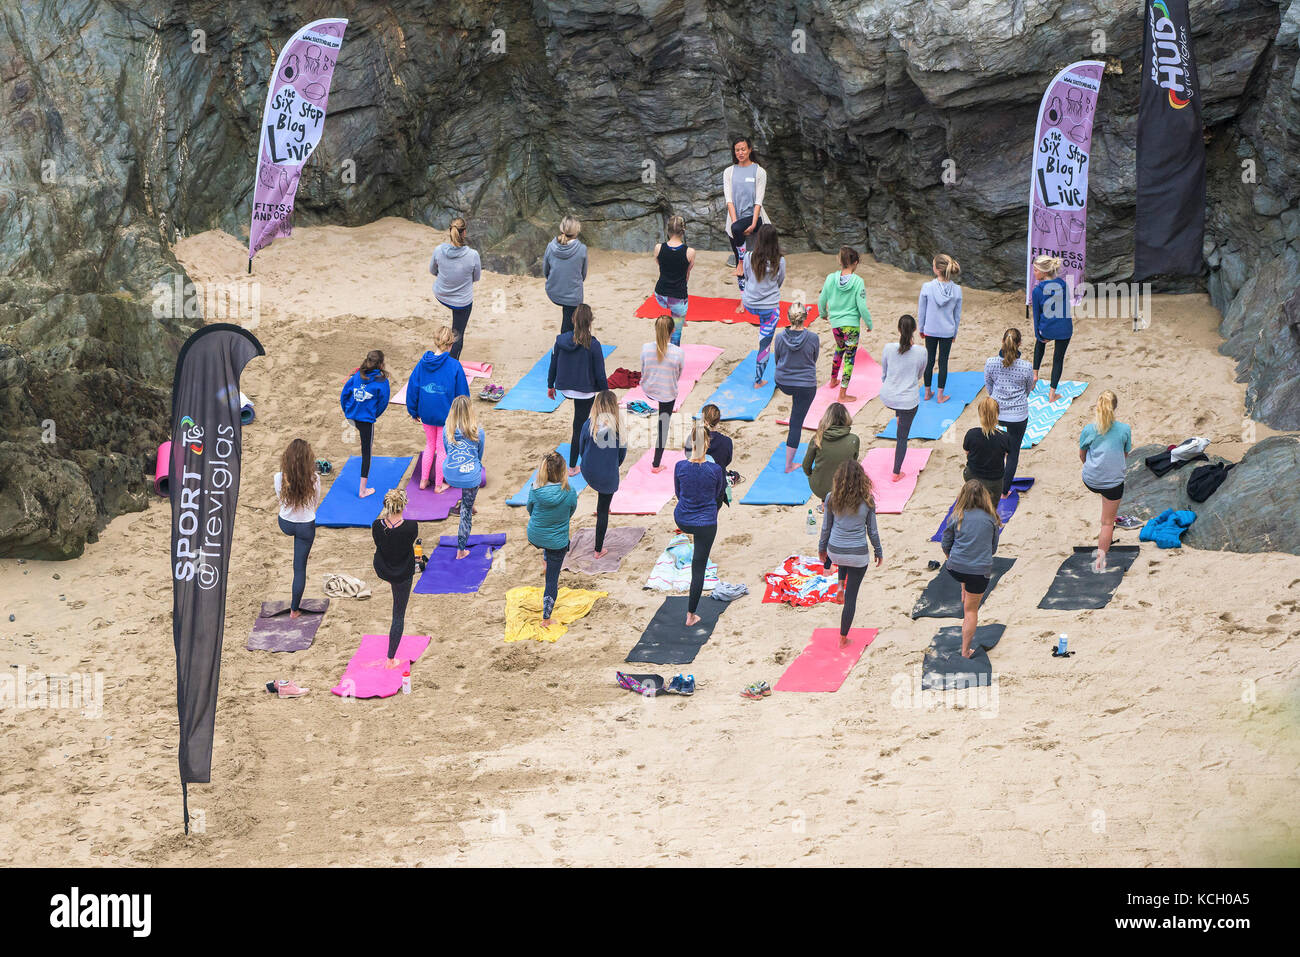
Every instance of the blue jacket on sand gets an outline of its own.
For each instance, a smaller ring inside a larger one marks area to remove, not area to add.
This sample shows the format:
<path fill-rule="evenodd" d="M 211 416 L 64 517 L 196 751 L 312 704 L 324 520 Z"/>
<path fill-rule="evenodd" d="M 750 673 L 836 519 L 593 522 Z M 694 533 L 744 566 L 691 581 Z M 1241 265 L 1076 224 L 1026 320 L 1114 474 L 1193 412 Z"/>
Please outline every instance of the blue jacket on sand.
<path fill-rule="evenodd" d="M 480 426 L 476 440 L 467 439 L 458 429 L 453 437 L 448 436 L 445 429 L 443 433 L 443 443 L 446 456 L 443 466 L 444 481 L 449 486 L 462 489 L 477 488 L 482 484 L 483 476 L 482 458 L 485 445 L 485 432 Z"/>
<path fill-rule="evenodd" d="M 530 487 L 526 508 L 530 516 L 527 528 L 528 541 L 536 547 L 557 550 L 569 548 L 570 540 L 570 518 L 576 510 L 577 493 L 571 488 L 552 483 L 539 487 Z"/>
<path fill-rule="evenodd" d="M 407 387 L 406 402 L 409 413 L 424 424 L 440 427 L 444 425 L 452 402 L 459 395 L 470 395 L 467 380 L 461 364 L 447 353 L 438 353 L 427 351 L 412 372 Z"/>
<path fill-rule="evenodd" d="M 1166 509 L 1155 518 L 1147 522 L 1140 531 L 1139 541 L 1153 541 L 1162 549 L 1181 547 L 1181 537 L 1196 520 L 1197 516 L 1194 511 Z"/>
<path fill-rule="evenodd" d="M 1034 333 L 1038 340 L 1059 340 L 1071 338 L 1073 334 L 1068 286 L 1064 279 L 1057 277 L 1041 281 L 1034 286 L 1031 296 Z"/>
<path fill-rule="evenodd" d="M 552 350 L 547 381 L 548 388 L 578 392 L 596 393 L 608 389 L 603 349 L 598 339 L 592 336 L 590 349 L 585 349 L 575 341 L 573 331 L 568 331 L 557 336 Z"/>
<path fill-rule="evenodd" d="M 387 378 L 377 369 L 364 372 L 357 369 L 345 383 L 340 396 L 340 401 L 343 412 L 347 419 L 354 422 L 373 423 L 384 413 L 390 401 L 391 387 Z"/>
<path fill-rule="evenodd" d="M 603 427 L 594 438 L 588 424 L 583 426 L 580 435 L 581 473 L 591 488 L 602 494 L 612 494 L 618 490 L 620 478 L 620 467 L 625 460 L 627 452 L 625 441 L 617 432 Z"/>

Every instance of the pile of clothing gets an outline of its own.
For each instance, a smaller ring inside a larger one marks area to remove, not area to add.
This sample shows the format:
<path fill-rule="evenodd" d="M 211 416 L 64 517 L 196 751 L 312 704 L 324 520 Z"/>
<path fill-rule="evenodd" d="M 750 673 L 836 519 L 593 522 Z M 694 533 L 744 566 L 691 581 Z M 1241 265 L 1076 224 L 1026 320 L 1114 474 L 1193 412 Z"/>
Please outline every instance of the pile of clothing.
<path fill-rule="evenodd" d="M 1208 461 L 1208 457 L 1203 453 L 1209 444 L 1209 439 L 1202 437 L 1192 437 L 1176 445 L 1169 446 L 1166 451 L 1147 457 L 1144 464 L 1158 477 L 1162 477 L 1172 471 L 1176 470 L 1193 461 Z"/>
<path fill-rule="evenodd" d="M 1146 523 L 1139 535 L 1140 541 L 1149 542 L 1153 541 L 1162 549 L 1176 548 L 1181 547 L 1181 537 L 1196 520 L 1197 514 L 1190 510 L 1180 510 L 1166 509 L 1160 515 Z"/>
<path fill-rule="evenodd" d="M 786 603 L 798 606 L 809 606 L 834 600 L 840 591 L 837 572 L 823 566 L 817 558 L 794 555 L 788 558 L 772 572 L 765 576 L 766 589 L 762 601 L 773 603 Z"/>

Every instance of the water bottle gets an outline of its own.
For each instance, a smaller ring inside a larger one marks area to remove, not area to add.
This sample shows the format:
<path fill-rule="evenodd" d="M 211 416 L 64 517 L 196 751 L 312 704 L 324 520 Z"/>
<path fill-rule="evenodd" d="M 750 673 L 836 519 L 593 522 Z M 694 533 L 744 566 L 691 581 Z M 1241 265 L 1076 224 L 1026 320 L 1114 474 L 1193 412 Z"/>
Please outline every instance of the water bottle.
<path fill-rule="evenodd" d="M 403 694 L 411 694 L 411 677 L 409 669 L 403 671 L 401 690 Z"/>
<path fill-rule="evenodd" d="M 1067 653 L 1068 643 L 1068 635 L 1063 633 L 1059 635 L 1057 649 L 1058 656 L 1063 656 Z"/>
<path fill-rule="evenodd" d="M 414 545 L 414 554 L 415 562 L 420 571 L 424 571 L 426 565 L 426 561 L 423 555 L 422 540 L 417 538 Z"/>
<path fill-rule="evenodd" d="M 807 513 L 806 530 L 807 534 L 811 535 L 816 533 L 817 523 L 814 514 L 813 509 L 809 508 Z"/>

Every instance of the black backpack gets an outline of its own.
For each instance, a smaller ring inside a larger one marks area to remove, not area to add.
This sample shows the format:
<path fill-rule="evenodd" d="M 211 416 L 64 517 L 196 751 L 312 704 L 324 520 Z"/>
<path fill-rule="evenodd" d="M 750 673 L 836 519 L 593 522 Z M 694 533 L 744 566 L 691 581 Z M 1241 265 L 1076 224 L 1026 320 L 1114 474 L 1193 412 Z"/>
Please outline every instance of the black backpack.
<path fill-rule="evenodd" d="M 1187 495 L 1193 502 L 1204 503 L 1224 482 L 1229 471 L 1234 467 L 1234 463 L 1220 463 L 1197 467 L 1189 478 L 1187 485 Z"/>

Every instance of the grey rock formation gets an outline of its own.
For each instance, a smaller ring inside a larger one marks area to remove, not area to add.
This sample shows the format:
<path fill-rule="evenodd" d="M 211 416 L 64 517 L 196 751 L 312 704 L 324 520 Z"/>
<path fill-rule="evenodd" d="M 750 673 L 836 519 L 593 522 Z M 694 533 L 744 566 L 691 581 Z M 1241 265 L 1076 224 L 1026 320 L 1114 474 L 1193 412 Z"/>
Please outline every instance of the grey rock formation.
<path fill-rule="evenodd" d="M 960 254 L 967 283 L 1014 289 L 1023 271 L 1027 162 L 1037 101 L 1053 72 L 1072 60 L 1101 54 L 1109 60 L 1094 140 L 1089 255 L 1093 279 L 1123 280 L 1131 273 L 1135 134 L 1141 18 L 1132 0 L 1043 2 L 892 0 L 405 0 L 348 4 L 351 18 L 324 139 L 301 182 L 296 222 L 358 224 L 395 214 L 442 227 L 455 214 L 467 215 L 488 268 L 535 272 L 543 243 L 564 211 L 577 211 L 591 244 L 647 250 L 670 210 L 686 216 L 694 245 L 723 249 L 721 179 L 733 133 L 752 133 L 769 174 L 768 205 L 790 248 L 833 250 L 846 241 L 899 265 L 920 269 L 940 247 Z M 306 0 L 267 5 L 157 0 L 11 0 L 0 5 L 0 272 L 0 440 L 38 471 L 52 467 L 96 507 L 95 522 L 72 522 L 59 502 L 35 500 L 7 476 L 0 488 L 0 553 L 73 555 L 109 516 L 144 501 L 152 451 L 167 429 L 169 372 L 177 347 L 199 319 L 152 315 L 149 289 L 181 272 L 169 248 L 178 235 L 218 227 L 246 236 L 259 114 L 277 47 L 321 9 Z M 1208 288 L 1224 312 L 1225 348 L 1239 359 L 1253 415 L 1274 425 L 1300 428 L 1297 174 L 1297 27 L 1300 5 L 1259 0 L 1206 0 L 1193 10 L 1211 150 Z M 1241 183 L 1242 158 L 1256 159 L 1259 182 Z M 945 160 L 956 162 L 957 183 L 941 181 Z M 46 421 L 56 424 L 56 442 L 40 442 Z M 356 182 L 344 181 L 344 161 L 355 164 Z"/>

